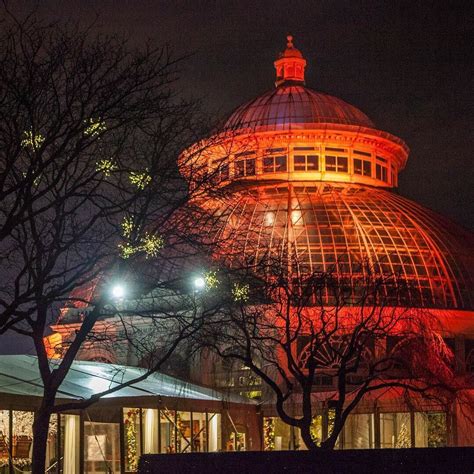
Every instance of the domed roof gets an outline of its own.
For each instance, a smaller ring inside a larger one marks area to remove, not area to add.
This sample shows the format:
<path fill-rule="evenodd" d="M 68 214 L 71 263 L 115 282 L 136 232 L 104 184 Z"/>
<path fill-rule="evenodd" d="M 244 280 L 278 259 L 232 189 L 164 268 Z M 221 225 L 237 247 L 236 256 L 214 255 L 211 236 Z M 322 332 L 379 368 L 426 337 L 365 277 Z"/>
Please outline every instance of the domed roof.
<path fill-rule="evenodd" d="M 284 130 L 312 128 L 316 125 L 325 124 L 339 124 L 360 126 L 374 128 L 373 122 L 360 110 L 338 98 L 310 89 L 302 85 L 285 83 L 275 89 L 269 91 L 237 108 L 226 121 L 223 129 L 230 130 L 250 129 L 254 130 Z"/>
<path fill-rule="evenodd" d="M 406 285 L 409 301 L 413 306 L 466 309 L 474 307 L 473 276 L 470 272 L 474 265 L 473 259 L 474 241 L 472 234 L 433 212 L 395 194 L 377 188 L 355 185 L 317 183 L 304 187 L 295 187 L 291 192 L 287 185 L 262 187 L 240 191 L 224 202 L 215 203 L 217 209 L 222 210 L 215 237 L 220 246 L 215 256 L 223 259 L 226 264 L 235 267 L 252 263 L 258 265 L 271 257 L 285 266 L 289 260 L 288 253 L 295 259 L 300 273 L 334 272 L 354 287 L 364 262 L 376 265 L 380 272 L 387 275 L 398 275 Z"/>

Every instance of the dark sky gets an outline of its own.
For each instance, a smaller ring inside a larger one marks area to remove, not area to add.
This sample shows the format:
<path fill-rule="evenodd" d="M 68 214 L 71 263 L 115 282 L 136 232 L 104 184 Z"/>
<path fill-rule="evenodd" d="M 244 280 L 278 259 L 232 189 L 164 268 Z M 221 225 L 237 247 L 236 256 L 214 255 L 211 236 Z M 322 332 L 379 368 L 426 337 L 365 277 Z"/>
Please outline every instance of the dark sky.
<path fill-rule="evenodd" d="M 272 87 L 274 78 L 273 60 L 285 45 L 285 35 L 290 31 L 295 37 L 295 44 L 304 54 L 308 62 L 306 79 L 309 87 L 340 97 L 364 111 L 379 127 L 405 139 L 411 150 L 407 166 L 400 176 L 400 193 L 451 218 L 469 228 L 474 228 L 472 136 L 474 98 L 472 92 L 472 73 L 473 1 L 377 1 L 337 0 L 318 1 L 240 0 L 205 1 L 199 0 L 38 0 L 39 13 L 49 18 L 61 18 L 90 22 L 98 15 L 97 25 L 109 32 L 125 32 L 137 43 L 149 37 L 158 44 L 170 43 L 177 53 L 195 52 L 183 72 L 183 88 L 203 100 L 210 110 L 224 113 Z M 33 5 L 33 0 L 15 3 L 15 8 Z"/>

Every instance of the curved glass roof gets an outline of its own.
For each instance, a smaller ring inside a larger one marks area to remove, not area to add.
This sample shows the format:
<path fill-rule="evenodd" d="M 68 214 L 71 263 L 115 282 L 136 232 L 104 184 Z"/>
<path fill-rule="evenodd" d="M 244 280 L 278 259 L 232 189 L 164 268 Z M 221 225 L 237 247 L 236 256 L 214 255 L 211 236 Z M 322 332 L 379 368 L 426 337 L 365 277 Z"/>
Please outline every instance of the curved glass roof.
<path fill-rule="evenodd" d="M 381 189 L 355 185 L 316 183 L 305 187 L 295 186 L 290 195 L 287 185 L 276 185 L 241 191 L 222 201 L 214 203 L 215 209 L 222 210 L 217 223 L 213 223 L 215 239 L 221 247 L 215 253 L 233 267 L 274 257 L 284 265 L 289 261 L 288 252 L 298 263 L 300 273 L 332 272 L 350 282 L 360 281 L 362 261 L 378 265 L 381 273 L 398 276 L 408 285 L 409 303 L 414 306 L 445 308 L 473 308 L 473 276 L 469 273 L 473 267 L 474 241 L 470 233 L 431 211 L 411 201 Z"/>
<path fill-rule="evenodd" d="M 145 369 L 134 367 L 87 361 L 74 361 L 58 391 L 58 398 L 84 400 L 120 385 L 134 380 L 146 373 Z M 225 395 L 214 390 L 159 373 L 152 373 L 146 379 L 132 384 L 103 397 L 106 398 L 133 397 L 156 396 L 183 399 L 202 400 L 212 402 L 221 402 L 225 400 L 243 403 L 254 403 L 234 394 Z M 39 373 L 37 357 L 26 355 L 0 355 L 0 396 L 5 395 L 28 396 L 43 397 L 43 387 Z M 58 360 L 50 360 L 51 370 L 62 361 Z"/>
<path fill-rule="evenodd" d="M 311 128 L 309 124 L 329 124 L 333 123 L 374 128 L 373 122 L 360 110 L 338 98 L 319 92 L 314 91 L 301 85 L 291 85 L 285 84 L 262 95 L 244 104 L 236 109 L 227 120 L 224 126 L 225 130 L 250 129 L 256 130 L 264 128 L 272 130 L 285 130 L 303 128 Z"/>

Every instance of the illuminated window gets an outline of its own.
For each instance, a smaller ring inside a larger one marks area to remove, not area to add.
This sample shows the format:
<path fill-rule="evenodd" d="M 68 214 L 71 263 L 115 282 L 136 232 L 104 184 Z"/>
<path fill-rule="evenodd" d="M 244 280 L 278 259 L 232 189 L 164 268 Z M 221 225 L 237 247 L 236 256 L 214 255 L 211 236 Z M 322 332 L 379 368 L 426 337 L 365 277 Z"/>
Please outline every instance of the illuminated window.
<path fill-rule="evenodd" d="M 348 159 L 347 157 L 337 156 L 333 156 L 327 155 L 325 164 L 326 166 L 326 171 L 343 172 L 348 172 Z"/>
<path fill-rule="evenodd" d="M 387 182 L 387 168 L 377 163 L 376 166 L 376 178 L 382 181 Z"/>
<path fill-rule="evenodd" d="M 247 157 L 249 158 L 237 159 L 234 163 L 234 171 L 235 177 L 254 176 L 256 171 L 255 162 L 255 157 Z"/>
<path fill-rule="evenodd" d="M 354 174 L 366 176 L 370 177 L 371 175 L 371 162 L 369 161 L 364 160 L 360 159 L 354 159 Z"/>
<path fill-rule="evenodd" d="M 287 172 L 287 155 L 277 155 L 275 156 L 268 156 L 263 159 L 263 171 L 266 173 L 283 172 Z"/>
<path fill-rule="evenodd" d="M 380 413 L 380 448 L 411 448 L 411 430 L 410 413 Z"/>
<path fill-rule="evenodd" d="M 424 413 L 420 412 L 416 412 L 414 417 L 415 439 L 415 447 L 427 447 L 431 448 L 440 447 L 447 447 L 447 424 L 446 413 L 440 412 L 428 412 Z"/>
<path fill-rule="evenodd" d="M 344 426 L 344 449 L 369 449 L 375 447 L 375 434 L 374 418 L 373 414 L 350 414 L 348 417 Z"/>
<path fill-rule="evenodd" d="M 297 154 L 299 155 L 294 155 L 294 171 L 318 171 L 319 165 L 318 155 L 311 154 L 307 155 L 301 154 Z"/>
<path fill-rule="evenodd" d="M 214 182 L 217 183 L 228 180 L 229 178 L 229 166 L 227 158 L 222 158 L 217 160 L 213 160 L 211 165 L 212 171 L 211 169 L 211 174 Z"/>

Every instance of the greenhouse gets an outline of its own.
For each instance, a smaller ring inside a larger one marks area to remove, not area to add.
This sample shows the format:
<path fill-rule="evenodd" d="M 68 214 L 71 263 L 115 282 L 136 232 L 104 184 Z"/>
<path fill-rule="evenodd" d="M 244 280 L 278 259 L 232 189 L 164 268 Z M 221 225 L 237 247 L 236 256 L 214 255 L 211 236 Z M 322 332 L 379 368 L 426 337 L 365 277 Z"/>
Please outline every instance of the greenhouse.
<path fill-rule="evenodd" d="M 144 380 L 107 395 L 89 408 L 53 415 L 51 419 L 47 451 L 47 472 L 60 472 L 69 474 L 109 472 L 135 472 L 141 453 L 160 453 L 214 452 L 230 448 L 245 440 L 250 449 L 259 449 L 257 415 L 254 402 L 232 395 L 230 396 L 156 372 Z M 0 356 L 0 473 L 29 472 L 32 451 L 34 410 L 40 403 L 43 389 L 35 356 Z M 93 394 L 105 391 L 143 375 L 144 369 L 103 363 L 76 361 L 72 366 L 58 393 L 58 403 L 87 400 Z M 245 422 L 247 430 L 244 434 L 239 427 Z M 50 364 L 60 364 L 59 359 Z"/>

